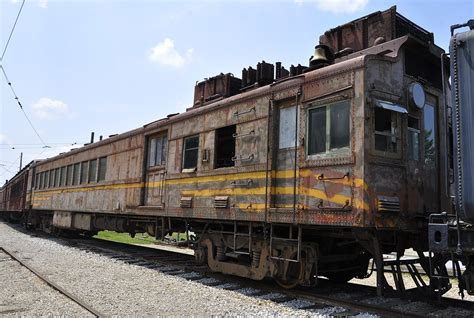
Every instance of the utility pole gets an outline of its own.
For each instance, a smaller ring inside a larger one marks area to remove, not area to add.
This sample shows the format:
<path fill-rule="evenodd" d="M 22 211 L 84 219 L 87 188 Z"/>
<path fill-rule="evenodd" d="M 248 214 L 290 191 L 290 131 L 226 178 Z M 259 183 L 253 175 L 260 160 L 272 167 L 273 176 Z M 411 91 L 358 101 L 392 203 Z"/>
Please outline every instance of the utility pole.
<path fill-rule="evenodd" d="M 22 168 L 22 164 L 23 154 L 21 151 L 20 156 L 20 165 L 19 170 L 23 169 Z"/>

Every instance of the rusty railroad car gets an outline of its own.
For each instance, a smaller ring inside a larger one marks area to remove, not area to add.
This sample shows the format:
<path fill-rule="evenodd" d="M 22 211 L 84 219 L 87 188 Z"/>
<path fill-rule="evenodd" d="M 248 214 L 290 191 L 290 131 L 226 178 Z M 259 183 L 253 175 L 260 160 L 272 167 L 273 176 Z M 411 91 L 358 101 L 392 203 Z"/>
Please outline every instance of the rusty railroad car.
<path fill-rule="evenodd" d="M 383 253 L 397 252 L 400 257 L 406 248 L 412 248 L 418 252 L 423 266 L 428 266 L 422 252 L 428 250 L 427 221 L 430 211 L 451 211 L 447 180 L 450 172 L 446 122 L 447 116 L 441 62 L 442 49 L 434 44 L 433 35 L 397 13 L 395 8 L 390 8 L 327 31 L 321 38 L 309 66 L 291 66 L 288 71 L 278 63 L 274 65 L 263 62 L 242 71 L 242 80 L 229 74 L 215 76 L 196 85 L 194 105 L 181 114 L 174 114 L 136 129 L 36 163 L 30 180 L 31 195 L 28 199 L 27 223 L 53 230 L 75 230 L 90 234 L 105 229 L 131 233 L 146 232 L 160 238 L 167 233 L 193 231 L 199 239 L 193 243 L 197 260 L 215 271 L 257 279 L 272 277 L 284 287 L 315 284 L 319 275 L 341 281 L 367 276 L 369 259 L 373 258 L 377 266 L 379 291 L 386 286 L 382 273 Z"/>

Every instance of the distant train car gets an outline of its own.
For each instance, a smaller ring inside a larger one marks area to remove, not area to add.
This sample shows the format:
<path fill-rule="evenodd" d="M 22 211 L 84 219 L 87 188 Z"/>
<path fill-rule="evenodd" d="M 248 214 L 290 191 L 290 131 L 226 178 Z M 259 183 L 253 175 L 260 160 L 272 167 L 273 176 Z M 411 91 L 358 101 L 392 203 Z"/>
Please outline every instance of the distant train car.
<path fill-rule="evenodd" d="M 386 11 L 375 13 L 328 31 L 322 35 L 308 66 L 291 66 L 288 71 L 280 64 L 258 63 L 257 67 L 242 70 L 242 80 L 229 74 L 221 74 L 196 84 L 194 103 L 185 113 L 172 115 L 129 132 L 112 137 L 37 163 L 35 168 L 28 222 L 50 231 L 75 230 L 90 234 L 103 229 L 133 233 L 145 231 L 159 238 L 170 232 L 193 230 L 199 238 L 194 244 L 197 259 L 215 271 L 257 279 L 272 277 L 284 287 L 315 284 L 319 275 L 340 281 L 366 277 L 370 257 L 376 262 L 379 292 L 386 286 L 383 276 L 383 253 L 397 252 L 400 257 L 408 247 L 419 252 L 421 265 L 430 271 L 422 253 L 428 249 L 427 220 L 431 211 L 452 210 L 446 181 L 449 174 L 446 106 L 440 56 L 444 51 L 435 45 L 433 35 L 397 13 L 395 7 Z M 444 264 L 433 263 L 433 271 L 442 271 Z"/>
<path fill-rule="evenodd" d="M 12 221 L 21 221 L 23 217 L 24 212 L 31 209 L 31 191 L 32 187 L 31 185 L 35 161 L 32 161 L 21 170 L 0 189 L 0 212 L 3 216 L 5 218 Z"/>

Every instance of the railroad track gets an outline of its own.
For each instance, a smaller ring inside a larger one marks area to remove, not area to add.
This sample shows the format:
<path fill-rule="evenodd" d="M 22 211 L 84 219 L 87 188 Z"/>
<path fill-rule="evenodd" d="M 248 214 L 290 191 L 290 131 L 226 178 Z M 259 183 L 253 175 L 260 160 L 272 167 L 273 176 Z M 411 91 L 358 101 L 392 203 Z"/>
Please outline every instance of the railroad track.
<path fill-rule="evenodd" d="M 210 272 L 207 266 L 197 265 L 193 256 L 166 250 L 126 244 L 96 239 L 62 239 L 63 243 L 90 252 L 97 253 L 115 260 L 134 265 L 156 270 L 164 274 L 176 276 L 209 286 L 236 291 L 248 296 L 256 297 L 300 309 L 307 310 L 334 307 L 339 308 L 330 315 L 338 317 L 354 316 L 360 313 L 368 313 L 385 317 L 400 317 L 453 316 L 453 309 L 455 315 L 461 317 L 474 317 L 474 305 L 470 302 L 465 302 L 453 299 L 443 299 L 439 302 L 422 300 L 415 298 L 410 299 L 394 296 L 383 298 L 376 296 L 376 289 L 371 287 L 353 284 L 336 284 L 320 279 L 320 285 L 314 288 L 301 288 L 286 290 L 276 286 L 271 280 L 257 281 Z"/>
<path fill-rule="evenodd" d="M 51 280 L 46 276 L 30 265 L 25 261 L 20 258 L 12 252 L 0 246 L 0 252 L 2 252 L 9 256 L 11 259 L 19 263 L 19 264 L 27 269 L 41 280 L 49 286 L 77 304 L 84 309 L 89 312 L 96 317 L 107 317 L 89 305 L 76 295 L 73 294 L 63 288 Z"/>
<path fill-rule="evenodd" d="M 424 317 L 428 316 L 449 317 L 453 316 L 464 317 L 474 317 L 474 306 L 472 302 L 465 302 L 454 299 L 443 299 L 438 303 L 417 298 L 410 299 L 394 296 L 383 298 L 377 297 L 375 288 L 369 286 L 353 284 L 337 284 L 321 279 L 318 286 L 314 288 L 300 288 L 289 290 L 282 289 L 271 280 L 257 281 L 210 272 L 207 266 L 200 266 L 196 264 L 192 255 L 136 245 L 132 245 L 96 239 L 74 238 L 54 238 L 41 232 L 32 233 L 19 226 L 9 224 L 19 231 L 32 235 L 55 240 L 57 243 L 80 249 L 87 252 L 98 254 L 117 261 L 158 271 L 166 275 L 177 276 L 200 284 L 238 292 L 245 295 L 275 302 L 295 309 L 312 310 L 334 307 L 330 315 L 336 317 L 347 317 L 356 315 L 360 313 L 368 313 L 385 317 Z M 98 312 L 95 316 L 101 316 Z"/>

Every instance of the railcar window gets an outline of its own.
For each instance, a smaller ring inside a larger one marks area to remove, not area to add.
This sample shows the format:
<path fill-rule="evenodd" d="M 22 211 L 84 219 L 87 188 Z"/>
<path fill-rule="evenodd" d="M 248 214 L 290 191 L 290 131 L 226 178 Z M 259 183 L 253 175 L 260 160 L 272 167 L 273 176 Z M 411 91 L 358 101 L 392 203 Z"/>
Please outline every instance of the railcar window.
<path fill-rule="evenodd" d="M 60 186 L 62 187 L 66 185 L 66 166 L 62 167 L 61 168 L 61 173 L 60 182 Z"/>
<path fill-rule="evenodd" d="M 97 180 L 97 159 L 93 159 L 95 160 L 91 160 L 89 164 L 89 178 L 88 182 L 90 183 L 98 181 Z"/>
<path fill-rule="evenodd" d="M 419 120 L 416 118 L 409 116 L 408 119 L 408 159 L 418 161 L 419 159 L 419 136 L 420 132 L 419 127 Z"/>
<path fill-rule="evenodd" d="M 192 169 L 197 167 L 198 156 L 199 142 L 199 136 L 194 136 L 184 139 L 183 158 L 183 170 L 186 169 Z"/>
<path fill-rule="evenodd" d="M 52 169 L 50 172 L 50 180 L 49 187 L 55 187 L 55 169 Z"/>
<path fill-rule="evenodd" d="M 425 164 L 432 166 L 436 165 L 435 164 L 435 157 L 436 141 L 435 118 L 435 113 L 434 106 L 426 103 L 423 109 L 424 125 L 424 154 Z"/>
<path fill-rule="evenodd" d="M 73 185 L 77 185 L 79 184 L 80 174 L 80 163 L 77 163 L 73 165 L 73 170 L 72 183 Z"/>
<path fill-rule="evenodd" d="M 98 181 L 102 181 L 105 180 L 106 176 L 107 162 L 107 157 L 102 157 L 100 158 L 99 159 L 98 176 Z"/>
<path fill-rule="evenodd" d="M 50 180 L 50 171 L 48 170 L 45 175 L 45 188 L 49 188 Z"/>
<path fill-rule="evenodd" d="M 290 148 L 295 146 L 296 112 L 296 106 L 292 106 L 280 109 L 279 130 L 279 149 Z"/>
<path fill-rule="evenodd" d="M 67 174 L 66 181 L 66 185 L 69 186 L 73 184 L 73 167 L 72 165 L 68 165 L 67 168 Z"/>
<path fill-rule="evenodd" d="M 350 101 L 347 100 L 334 103 L 321 107 L 314 108 L 309 110 L 308 141 L 308 155 L 319 154 L 340 149 L 348 148 L 350 144 Z"/>
<path fill-rule="evenodd" d="M 81 163 L 81 172 L 80 183 L 82 184 L 87 183 L 88 173 L 88 167 L 89 169 L 88 161 L 85 161 Z"/>
<path fill-rule="evenodd" d="M 40 173 L 36 173 L 35 180 L 35 189 L 39 189 L 40 187 Z"/>
<path fill-rule="evenodd" d="M 233 125 L 221 128 L 216 130 L 215 153 L 215 168 L 230 167 L 234 166 L 235 162 L 231 159 L 235 156 L 235 139 L 234 135 L 236 132 L 236 125 Z"/>
<path fill-rule="evenodd" d="M 60 168 L 56 168 L 55 173 L 55 187 L 59 187 L 60 186 L 60 182 L 61 172 Z"/>
<path fill-rule="evenodd" d="M 149 144 L 149 156 L 148 165 L 149 167 L 156 166 L 164 165 L 166 163 L 167 151 L 167 136 L 165 135 L 161 135 L 163 136 L 154 137 L 150 139 Z"/>
<path fill-rule="evenodd" d="M 41 172 L 40 175 L 40 179 L 39 188 L 42 189 L 44 188 L 44 172 Z"/>
<path fill-rule="evenodd" d="M 395 153 L 398 151 L 397 142 L 397 115 L 396 113 L 386 109 L 375 107 L 375 150 L 386 152 L 390 152 Z"/>

